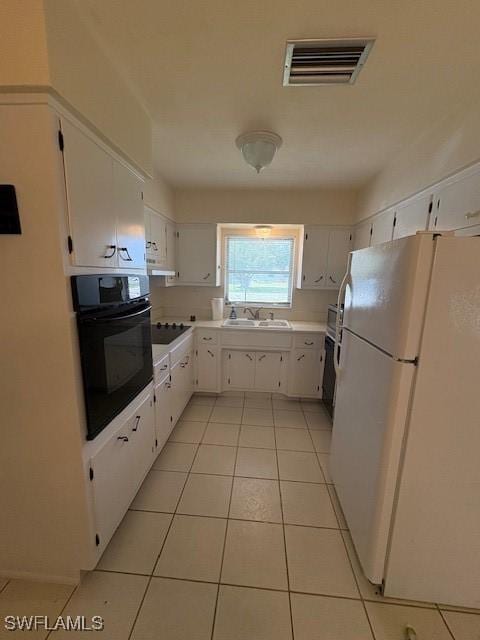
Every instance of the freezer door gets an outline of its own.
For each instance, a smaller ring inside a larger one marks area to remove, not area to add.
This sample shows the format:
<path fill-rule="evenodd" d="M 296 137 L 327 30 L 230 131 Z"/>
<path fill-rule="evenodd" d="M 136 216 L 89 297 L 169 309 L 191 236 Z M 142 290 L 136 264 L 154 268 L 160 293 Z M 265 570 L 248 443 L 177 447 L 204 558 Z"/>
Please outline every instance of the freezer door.
<path fill-rule="evenodd" d="M 343 322 L 350 330 L 398 359 L 413 360 L 418 354 L 422 326 L 435 243 L 434 234 L 424 232 L 358 251 L 352 253 L 349 279 L 345 294 L 345 305 Z"/>
<path fill-rule="evenodd" d="M 345 330 L 343 335 L 339 374 L 337 378 L 337 389 L 331 457 L 331 471 L 338 495 L 361 563 L 366 576 L 371 582 L 380 584 L 384 576 L 386 551 L 406 419 L 416 365 L 396 361 L 375 347 Z"/>

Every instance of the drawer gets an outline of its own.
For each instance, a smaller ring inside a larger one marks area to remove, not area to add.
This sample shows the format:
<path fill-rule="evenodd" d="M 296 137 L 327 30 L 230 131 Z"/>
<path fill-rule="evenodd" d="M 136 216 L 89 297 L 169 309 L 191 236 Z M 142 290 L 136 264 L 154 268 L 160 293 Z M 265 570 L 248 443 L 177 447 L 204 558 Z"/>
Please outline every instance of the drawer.
<path fill-rule="evenodd" d="M 203 344 L 216 345 L 218 340 L 218 333 L 216 330 L 202 329 L 196 329 L 196 338 L 197 344 Z"/>
<path fill-rule="evenodd" d="M 166 353 L 161 360 L 156 363 L 154 367 L 154 380 L 157 385 L 164 377 L 169 375 L 170 371 L 170 354 Z"/>
<path fill-rule="evenodd" d="M 187 354 L 193 349 L 193 337 L 191 333 L 189 336 L 173 349 L 170 353 L 170 365 L 172 369 L 178 362 L 184 359 Z"/>
<path fill-rule="evenodd" d="M 324 343 L 324 334 L 316 334 L 310 333 L 308 334 L 298 334 L 294 335 L 294 347 L 297 349 L 323 349 Z"/>

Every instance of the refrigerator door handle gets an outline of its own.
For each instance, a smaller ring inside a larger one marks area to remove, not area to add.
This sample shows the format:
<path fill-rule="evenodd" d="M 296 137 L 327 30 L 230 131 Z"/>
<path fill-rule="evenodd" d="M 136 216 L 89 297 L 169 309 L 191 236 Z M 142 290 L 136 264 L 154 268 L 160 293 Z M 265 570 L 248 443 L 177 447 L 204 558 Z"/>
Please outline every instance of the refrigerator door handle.
<path fill-rule="evenodd" d="M 350 280 L 351 253 L 349 253 L 348 258 L 347 270 L 340 285 L 337 301 L 337 310 L 335 328 L 334 364 L 336 375 L 339 376 L 341 371 L 339 363 L 339 359 L 340 339 L 342 327 L 341 322 L 341 318 L 343 317 L 342 308 L 345 292 Z"/>

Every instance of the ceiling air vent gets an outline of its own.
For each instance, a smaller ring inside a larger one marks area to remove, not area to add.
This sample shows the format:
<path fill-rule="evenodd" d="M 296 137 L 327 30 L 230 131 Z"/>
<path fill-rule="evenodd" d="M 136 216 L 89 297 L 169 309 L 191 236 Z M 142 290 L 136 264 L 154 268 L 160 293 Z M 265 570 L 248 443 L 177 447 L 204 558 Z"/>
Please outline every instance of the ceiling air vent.
<path fill-rule="evenodd" d="M 283 81 L 283 86 L 321 85 L 328 84 L 353 84 L 373 45 L 374 40 L 370 38 L 357 38 L 353 39 L 321 40 L 309 40 L 287 41 Z"/>

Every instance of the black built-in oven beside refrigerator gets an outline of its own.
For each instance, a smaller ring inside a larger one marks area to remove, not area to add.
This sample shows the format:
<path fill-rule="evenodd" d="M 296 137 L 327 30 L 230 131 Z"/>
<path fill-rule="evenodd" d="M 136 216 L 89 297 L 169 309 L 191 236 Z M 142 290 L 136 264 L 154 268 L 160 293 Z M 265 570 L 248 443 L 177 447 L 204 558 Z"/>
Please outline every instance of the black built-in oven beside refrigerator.
<path fill-rule="evenodd" d="M 336 378 L 335 365 L 334 361 L 335 355 L 335 344 L 336 322 L 338 310 L 337 305 L 329 305 L 327 313 L 327 329 L 325 339 L 325 359 L 322 386 L 322 397 L 324 405 L 332 418 L 333 418 L 335 400 Z"/>
<path fill-rule="evenodd" d="M 77 315 L 77 321 L 87 424 L 87 439 L 93 439 L 148 385 L 153 378 L 150 320 L 149 284 L 147 275 L 116 275 L 104 274 L 75 276 L 71 278 L 74 308 Z"/>

